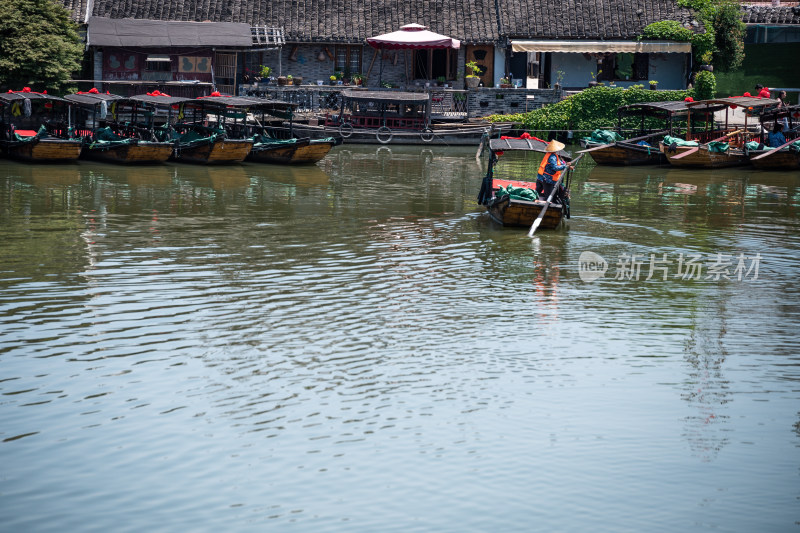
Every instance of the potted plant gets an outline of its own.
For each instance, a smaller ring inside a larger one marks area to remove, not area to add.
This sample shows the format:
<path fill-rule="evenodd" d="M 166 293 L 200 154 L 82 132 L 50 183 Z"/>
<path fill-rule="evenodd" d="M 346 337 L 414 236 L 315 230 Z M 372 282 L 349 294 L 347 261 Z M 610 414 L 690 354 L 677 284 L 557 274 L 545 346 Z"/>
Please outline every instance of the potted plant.
<path fill-rule="evenodd" d="M 595 76 L 595 73 L 590 71 L 590 73 L 592 77 L 592 81 L 589 82 L 589 87 L 594 87 L 602 84 L 603 83 L 598 80 L 598 77 L 602 74 L 602 70 L 598 70 L 597 74 Z"/>
<path fill-rule="evenodd" d="M 560 90 L 562 84 L 563 78 L 565 74 L 564 71 L 558 70 L 556 73 L 556 83 L 554 84 L 554 88 L 556 91 Z"/>
<path fill-rule="evenodd" d="M 355 85 L 360 86 L 364 84 L 366 80 L 366 76 L 360 73 L 356 73 L 351 76 L 351 80 Z"/>
<path fill-rule="evenodd" d="M 278 85 L 280 86 L 284 86 L 288 84 L 289 83 L 289 79 L 290 77 L 283 76 L 279 76 L 277 79 Z"/>
<path fill-rule="evenodd" d="M 659 81 L 654 80 L 650 80 L 649 82 L 650 90 L 657 90 L 658 82 Z"/>
<path fill-rule="evenodd" d="M 500 79 L 500 87 L 503 88 L 511 88 L 512 86 L 508 77 L 503 77 L 501 78 Z"/>
<path fill-rule="evenodd" d="M 272 68 L 264 65 L 260 65 L 260 75 L 262 79 L 262 80 L 266 80 L 270 77 L 272 72 Z"/>
<path fill-rule="evenodd" d="M 440 87 L 445 85 L 446 80 L 445 76 L 438 76 L 437 79 L 437 83 Z"/>
<path fill-rule="evenodd" d="M 701 56 L 701 60 L 702 64 L 699 67 L 700 70 L 705 71 L 713 72 L 713 67 L 711 63 L 713 56 L 712 51 L 705 51 Z"/>
<path fill-rule="evenodd" d="M 299 86 L 302 85 L 303 79 L 303 77 L 301 76 L 295 76 L 293 79 L 293 85 Z"/>
<path fill-rule="evenodd" d="M 480 76 L 482 72 L 475 61 L 471 61 L 466 63 L 466 68 L 470 69 L 471 74 L 465 76 L 465 82 L 468 88 L 475 88 L 479 86 L 480 80 Z"/>

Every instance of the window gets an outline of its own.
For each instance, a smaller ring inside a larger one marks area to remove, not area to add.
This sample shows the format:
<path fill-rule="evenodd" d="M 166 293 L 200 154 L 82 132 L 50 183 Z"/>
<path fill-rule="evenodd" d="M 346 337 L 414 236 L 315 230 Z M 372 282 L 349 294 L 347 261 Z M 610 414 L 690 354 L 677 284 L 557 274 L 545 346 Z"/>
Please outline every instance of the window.
<path fill-rule="evenodd" d="M 343 72 L 346 78 L 351 75 L 362 72 L 362 60 L 363 46 L 335 46 L 335 61 L 334 70 L 339 70 Z"/>
<path fill-rule="evenodd" d="M 448 80 L 455 80 L 456 76 L 458 60 L 458 50 L 454 49 L 426 49 L 413 51 L 413 75 L 414 79 L 435 79 L 440 77 L 444 77 Z"/>
<path fill-rule="evenodd" d="M 632 81 L 647 80 L 649 77 L 649 55 L 645 53 L 613 53 L 605 55 L 602 61 L 602 75 L 598 78 L 602 81 Z"/>

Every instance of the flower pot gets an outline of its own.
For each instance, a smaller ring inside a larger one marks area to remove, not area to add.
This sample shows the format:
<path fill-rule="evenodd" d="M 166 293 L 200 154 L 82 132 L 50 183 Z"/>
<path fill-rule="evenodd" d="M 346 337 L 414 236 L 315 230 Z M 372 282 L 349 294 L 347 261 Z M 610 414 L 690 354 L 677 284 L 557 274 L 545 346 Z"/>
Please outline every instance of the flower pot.
<path fill-rule="evenodd" d="M 478 77 L 473 77 L 467 76 L 469 77 L 465 77 L 465 83 L 468 88 L 477 88 L 480 82 L 480 78 Z"/>
<path fill-rule="evenodd" d="M 300 86 L 298 85 L 302 85 L 303 79 L 302 77 L 294 77 L 293 80 L 293 85 Z"/>
<path fill-rule="evenodd" d="M 599 85 L 599 82 L 595 81 L 590 81 L 588 84 L 589 87 L 595 87 Z"/>
<path fill-rule="evenodd" d="M 285 77 L 284 76 L 280 76 L 277 78 L 278 84 L 279 86 L 283 86 L 287 85 L 289 80 Z"/>
<path fill-rule="evenodd" d="M 506 83 L 506 84 L 501 83 L 500 86 L 500 88 L 506 89 L 511 88 L 514 86 L 511 84 Z"/>
<path fill-rule="evenodd" d="M 657 90 L 657 84 L 650 84 L 650 90 L 654 90 L 653 91 Z"/>
<path fill-rule="evenodd" d="M 707 64 L 701 64 L 699 68 L 700 70 L 712 72 L 714 71 L 713 65 Z"/>

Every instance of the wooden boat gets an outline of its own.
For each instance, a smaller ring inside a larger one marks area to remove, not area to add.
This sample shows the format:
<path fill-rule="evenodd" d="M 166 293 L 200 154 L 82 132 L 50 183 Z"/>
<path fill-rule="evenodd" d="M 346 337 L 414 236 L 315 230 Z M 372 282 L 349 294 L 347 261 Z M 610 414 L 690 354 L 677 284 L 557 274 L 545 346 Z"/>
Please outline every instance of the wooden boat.
<path fill-rule="evenodd" d="M 609 165 L 618 166 L 667 164 L 666 155 L 659 148 L 659 142 L 665 134 L 673 135 L 674 121 L 686 117 L 688 113 L 685 101 L 665 101 L 640 103 L 622 106 L 617 110 L 618 120 L 617 131 L 622 131 L 623 121 L 626 117 L 636 116 L 640 117 L 640 131 L 639 136 L 626 139 L 619 138 L 610 142 L 590 137 L 581 139 L 581 146 L 587 148 L 578 153 L 588 153 L 598 165 Z M 645 124 L 657 120 L 663 125 L 662 130 L 645 132 Z"/>
<path fill-rule="evenodd" d="M 747 123 L 748 116 L 762 112 L 765 108 L 776 105 L 778 100 L 745 96 L 713 99 L 687 103 L 688 112 L 687 119 L 691 127 L 687 128 L 687 141 L 694 139 L 699 144 L 692 146 L 669 147 L 662 141 L 659 147 L 661 151 L 667 154 L 667 159 L 670 164 L 677 167 L 700 168 L 712 169 L 746 165 L 750 162 L 744 148 L 746 144 L 761 138 L 761 132 L 752 132 L 748 130 Z M 729 125 L 729 109 L 743 106 L 746 110 L 744 125 L 738 128 Z M 692 130 L 692 116 L 703 114 L 705 118 L 706 130 L 698 132 Z M 723 128 L 717 128 L 713 117 L 714 113 L 725 109 L 725 122 Z"/>
<path fill-rule="evenodd" d="M 246 108 L 252 105 L 252 101 L 244 98 L 213 96 L 194 99 L 173 97 L 159 93 L 132 96 L 131 99 L 151 107 L 155 113 L 166 115 L 162 126 L 153 128 L 158 140 L 173 143 L 173 151 L 170 159 L 179 162 L 202 164 L 223 164 L 242 163 L 253 147 L 253 140 L 245 138 L 230 138 L 225 129 L 226 119 L 246 116 Z M 217 120 L 211 122 L 213 115 Z"/>
<path fill-rule="evenodd" d="M 19 92 L 0 93 L 0 154 L 10 158 L 30 162 L 66 162 L 78 160 L 81 149 L 81 141 L 71 137 L 69 102 L 61 98 L 43 93 L 33 92 L 27 89 Z"/>
<path fill-rule="evenodd" d="M 313 164 L 324 158 L 338 142 L 333 138 L 311 140 L 310 138 L 300 139 L 296 138 L 284 139 L 273 139 L 258 137 L 246 161 L 263 163 L 284 164 Z"/>
<path fill-rule="evenodd" d="M 529 228 L 540 214 L 546 203 L 535 191 L 536 178 L 535 173 L 532 181 L 510 180 L 495 177 L 496 167 L 500 155 L 505 152 L 514 151 L 545 153 L 547 143 L 537 138 L 517 139 L 490 139 L 488 144 L 490 153 L 487 175 L 483 179 L 477 202 L 486 206 L 489 215 L 492 220 L 504 226 Z M 565 217 L 569 218 L 569 201 L 562 203 L 553 200 L 547 209 L 539 227 L 545 229 L 556 229 Z M 507 190 L 510 185 L 515 188 L 532 190 L 535 200 L 527 200 L 511 194 L 502 194 L 501 191 Z M 558 152 L 566 162 L 571 159 L 569 153 Z M 568 192 L 569 183 L 565 184 Z"/>
<path fill-rule="evenodd" d="M 433 123 L 431 119 L 431 98 L 430 94 L 393 91 L 368 91 L 346 90 L 341 93 L 340 111 L 336 114 L 329 113 L 303 124 L 295 123 L 293 127 L 296 134 L 303 137 L 307 136 L 315 139 L 340 136 L 345 144 L 361 144 L 478 145 L 483 137 L 509 131 L 512 125 L 500 125 L 486 122 L 446 123 Z"/>
<path fill-rule="evenodd" d="M 79 134 L 83 140 L 83 147 L 81 151 L 81 158 L 119 164 L 151 164 L 165 162 L 172 155 L 173 147 L 172 142 L 160 142 L 155 139 L 151 124 L 143 126 L 138 125 L 138 119 L 143 115 L 138 102 L 115 95 L 100 93 L 96 92 L 80 93 L 65 96 L 65 99 L 73 103 L 76 110 L 75 115 Z"/>
<path fill-rule="evenodd" d="M 800 170 L 800 136 L 797 131 L 798 125 L 796 121 L 800 116 L 800 105 L 796 105 L 768 110 L 760 116 L 762 131 L 768 131 L 773 129 L 774 124 L 785 122 L 789 126 L 788 131 L 784 130 L 784 134 L 787 142 L 785 146 L 778 149 L 763 146 L 762 142 L 759 148 L 746 150 L 750 164 L 760 170 Z"/>
<path fill-rule="evenodd" d="M 293 122 L 295 104 L 283 101 L 273 100 L 252 99 L 254 104 L 251 108 L 253 116 L 253 125 L 248 126 L 248 134 L 254 134 L 255 142 L 252 150 L 246 160 L 252 162 L 280 164 L 313 164 L 324 158 L 335 145 L 339 144 L 341 140 L 331 137 L 318 139 L 304 138 L 297 138 L 294 133 Z M 279 119 L 277 124 L 269 120 L 267 116 Z M 260 113 L 261 119 L 256 118 L 256 113 Z M 288 120 L 288 126 L 284 126 L 284 120 Z"/>

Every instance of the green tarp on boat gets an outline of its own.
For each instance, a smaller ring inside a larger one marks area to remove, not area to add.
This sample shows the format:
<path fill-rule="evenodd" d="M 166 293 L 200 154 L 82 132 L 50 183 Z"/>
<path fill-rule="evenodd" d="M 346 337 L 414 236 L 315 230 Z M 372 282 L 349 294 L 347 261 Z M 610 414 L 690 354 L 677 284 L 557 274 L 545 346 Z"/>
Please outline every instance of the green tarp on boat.
<path fill-rule="evenodd" d="M 608 144 L 623 140 L 622 136 L 615 132 L 610 130 L 597 129 L 592 132 L 590 136 L 582 138 L 588 143 L 603 144 Z"/>
<path fill-rule="evenodd" d="M 674 144 L 681 147 L 697 147 L 698 143 L 695 141 L 688 141 L 675 137 L 668 135 L 666 135 L 663 140 L 664 146 L 670 146 Z"/>
<path fill-rule="evenodd" d="M 511 199 L 529 201 L 534 201 L 538 199 L 538 193 L 534 190 L 526 188 L 516 187 L 510 185 L 506 188 L 501 186 L 496 193 L 496 197 L 499 198 L 506 195 L 509 195 Z"/>

